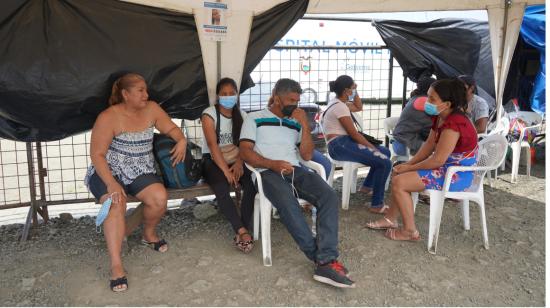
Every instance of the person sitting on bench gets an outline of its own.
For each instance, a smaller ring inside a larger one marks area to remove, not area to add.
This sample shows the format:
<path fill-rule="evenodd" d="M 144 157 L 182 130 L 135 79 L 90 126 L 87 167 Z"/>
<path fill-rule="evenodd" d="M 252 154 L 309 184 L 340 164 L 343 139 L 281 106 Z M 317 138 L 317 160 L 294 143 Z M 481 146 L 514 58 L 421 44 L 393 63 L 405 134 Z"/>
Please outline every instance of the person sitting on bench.
<path fill-rule="evenodd" d="M 153 151 L 153 134 L 155 128 L 178 142 L 172 150 L 172 160 L 174 165 L 185 160 L 186 140 L 182 132 L 172 121 L 165 111 L 155 102 L 149 100 L 146 83 L 143 77 L 137 74 L 129 73 L 116 80 L 112 87 L 112 93 L 109 101 L 110 107 L 100 113 L 92 129 L 90 152 L 92 164 L 88 169 L 85 179 L 85 183 L 90 191 L 101 204 L 111 198 L 112 203 L 104 224 L 104 231 L 111 262 L 111 275 L 110 286 L 112 291 L 119 292 L 128 289 L 128 282 L 122 265 L 121 254 L 122 243 L 126 232 L 125 224 L 126 198 L 127 194 L 134 196 L 145 204 L 144 211 L 142 243 L 160 252 L 166 252 L 168 248 L 167 242 L 156 234 L 156 227 L 167 208 L 167 193 L 161 179 L 156 175 Z"/>
<path fill-rule="evenodd" d="M 253 239 L 249 233 L 251 219 L 253 211 L 256 190 L 251 179 L 251 172 L 246 168 L 239 154 L 238 143 L 243 120 L 246 116 L 245 112 L 241 111 L 238 104 L 238 91 L 236 82 L 230 78 L 222 78 L 216 86 L 217 100 L 216 105 L 206 108 L 203 112 L 201 117 L 203 133 L 203 142 L 202 151 L 204 159 L 204 175 L 206 182 L 214 191 L 218 205 L 225 217 L 231 224 L 235 233 L 234 242 L 235 246 L 244 253 L 250 252 L 254 246 Z M 243 197 L 240 210 L 241 216 L 237 213 L 237 208 L 230 196 L 230 185 L 243 187 Z"/>

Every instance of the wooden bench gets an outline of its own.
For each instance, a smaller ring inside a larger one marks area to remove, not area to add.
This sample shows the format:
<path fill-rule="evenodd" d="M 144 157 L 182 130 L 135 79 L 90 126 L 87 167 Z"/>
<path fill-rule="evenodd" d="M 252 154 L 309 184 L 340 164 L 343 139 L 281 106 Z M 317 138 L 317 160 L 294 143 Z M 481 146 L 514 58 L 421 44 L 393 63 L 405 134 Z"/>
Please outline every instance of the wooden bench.
<path fill-rule="evenodd" d="M 215 195 L 214 194 L 210 186 L 204 183 L 190 187 L 178 189 L 167 188 L 168 200 L 179 199 L 192 199 L 201 196 Z M 130 233 L 141 224 L 143 217 L 143 210 L 144 204 L 140 203 L 130 214 L 126 216 L 126 234 Z M 240 205 L 241 195 L 241 191 L 232 189 L 236 193 L 237 205 L 238 207 Z M 127 202 L 139 202 L 139 200 L 132 196 L 128 196 Z"/>

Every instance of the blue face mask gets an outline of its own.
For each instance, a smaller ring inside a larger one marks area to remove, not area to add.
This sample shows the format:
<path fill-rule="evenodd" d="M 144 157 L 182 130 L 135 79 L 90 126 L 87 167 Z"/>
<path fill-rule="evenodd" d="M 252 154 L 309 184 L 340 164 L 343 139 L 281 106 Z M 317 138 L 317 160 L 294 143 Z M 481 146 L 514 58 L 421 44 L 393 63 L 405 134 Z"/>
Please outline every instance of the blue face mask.
<path fill-rule="evenodd" d="M 237 97 L 236 95 L 234 96 L 219 96 L 219 104 L 223 107 L 227 109 L 231 109 L 236 105 L 237 101 Z"/>
<path fill-rule="evenodd" d="M 349 95 L 348 98 L 349 101 L 353 101 L 356 95 L 356 89 L 352 89 L 352 95 Z"/>
<path fill-rule="evenodd" d="M 107 217 L 112 203 L 112 194 L 108 199 L 104 201 L 96 217 L 96 221 L 95 222 L 96 226 L 96 230 L 98 233 L 102 231 L 100 227 Z"/>
<path fill-rule="evenodd" d="M 427 102 L 425 102 L 424 109 L 425 113 L 431 116 L 435 116 L 439 115 L 440 112 L 438 111 L 437 106 L 431 103 Z"/>

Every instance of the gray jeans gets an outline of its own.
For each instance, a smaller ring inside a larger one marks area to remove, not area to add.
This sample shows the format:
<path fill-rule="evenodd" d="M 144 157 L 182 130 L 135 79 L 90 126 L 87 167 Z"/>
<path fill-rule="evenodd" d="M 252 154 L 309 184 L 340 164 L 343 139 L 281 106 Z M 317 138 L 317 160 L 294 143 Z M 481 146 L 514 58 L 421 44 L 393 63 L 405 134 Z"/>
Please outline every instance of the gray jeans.
<path fill-rule="evenodd" d="M 270 170 L 261 172 L 264 192 L 266 197 L 278 211 L 282 222 L 305 255 L 311 260 L 315 262 L 325 263 L 338 258 L 338 198 L 334 191 L 320 176 L 306 168 L 294 166 L 294 180 L 292 174 L 282 176 Z M 317 208 L 317 238 L 315 238 L 306 222 L 300 206 L 293 192 L 292 181 L 299 198 L 306 200 Z"/>

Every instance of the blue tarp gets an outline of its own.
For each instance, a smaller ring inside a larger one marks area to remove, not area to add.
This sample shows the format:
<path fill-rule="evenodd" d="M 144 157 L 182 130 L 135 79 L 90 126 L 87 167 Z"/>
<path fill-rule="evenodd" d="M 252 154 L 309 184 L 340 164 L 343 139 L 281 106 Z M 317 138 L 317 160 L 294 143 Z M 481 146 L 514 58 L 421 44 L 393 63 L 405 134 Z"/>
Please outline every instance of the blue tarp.
<path fill-rule="evenodd" d="M 540 53 L 540 68 L 535 80 L 530 100 L 531 104 L 531 109 L 541 114 L 545 113 L 545 5 L 539 5 L 537 6 L 530 6 L 526 8 L 520 31 L 522 37 L 527 44 L 537 49 Z"/>

